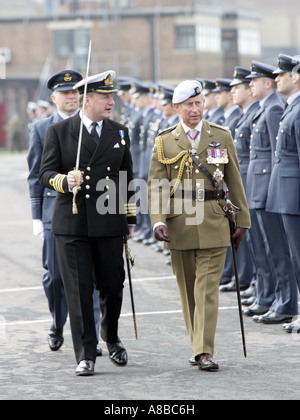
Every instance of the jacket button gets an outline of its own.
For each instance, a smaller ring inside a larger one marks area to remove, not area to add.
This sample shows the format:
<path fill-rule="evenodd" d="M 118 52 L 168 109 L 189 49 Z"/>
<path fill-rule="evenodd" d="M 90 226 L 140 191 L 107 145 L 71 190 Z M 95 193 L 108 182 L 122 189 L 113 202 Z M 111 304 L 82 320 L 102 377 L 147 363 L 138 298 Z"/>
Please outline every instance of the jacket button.
<path fill-rule="evenodd" d="M 91 171 L 91 167 L 87 167 L 87 171 Z"/>
<path fill-rule="evenodd" d="M 90 189 L 90 185 L 86 185 L 85 189 L 86 188 L 88 191 Z"/>
<path fill-rule="evenodd" d="M 87 175 L 85 178 L 87 179 L 85 180 L 90 180 L 90 176 Z"/>
<path fill-rule="evenodd" d="M 107 171 L 110 172 L 111 168 L 109 167 L 107 167 Z"/>
<path fill-rule="evenodd" d="M 86 199 L 90 199 L 90 195 L 88 194 L 84 197 L 86 197 Z"/>

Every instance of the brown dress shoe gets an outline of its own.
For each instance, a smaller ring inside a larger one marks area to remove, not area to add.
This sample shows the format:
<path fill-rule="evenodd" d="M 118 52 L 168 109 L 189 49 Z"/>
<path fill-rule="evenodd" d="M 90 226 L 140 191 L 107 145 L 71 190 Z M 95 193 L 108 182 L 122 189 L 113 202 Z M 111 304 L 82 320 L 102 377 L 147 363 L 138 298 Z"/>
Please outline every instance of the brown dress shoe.
<path fill-rule="evenodd" d="M 200 370 L 217 370 L 219 369 L 219 365 L 214 361 L 212 355 L 211 355 L 207 353 L 203 353 L 199 355 L 198 362 L 198 366 Z"/>

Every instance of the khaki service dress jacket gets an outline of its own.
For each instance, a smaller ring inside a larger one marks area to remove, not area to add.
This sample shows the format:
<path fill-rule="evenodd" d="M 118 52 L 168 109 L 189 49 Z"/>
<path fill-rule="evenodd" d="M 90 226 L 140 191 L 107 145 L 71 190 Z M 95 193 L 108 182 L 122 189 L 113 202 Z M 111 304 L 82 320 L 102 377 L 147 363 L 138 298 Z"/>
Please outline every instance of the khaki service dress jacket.
<path fill-rule="evenodd" d="M 162 209 L 163 189 L 158 187 L 159 183 L 153 180 L 170 180 L 170 190 L 174 185 L 176 179 L 181 177 L 181 183 L 175 193 L 176 197 L 180 188 L 185 186 L 188 179 L 191 185 L 191 190 L 197 191 L 199 184 L 206 190 L 213 190 L 212 181 L 198 168 L 194 162 L 190 164 L 188 172 L 188 160 L 183 152 L 191 150 L 191 145 L 181 123 L 162 132 L 157 138 L 151 160 L 148 182 L 148 196 L 150 213 L 152 225 L 158 222 L 164 222 L 167 226 L 171 243 L 165 243 L 166 247 L 172 250 L 182 250 L 226 247 L 230 245 L 230 230 L 228 220 L 216 199 L 210 199 L 202 202 L 203 219 L 198 224 L 186 222 L 192 216 L 186 212 L 185 206 L 180 204 L 181 198 L 171 198 L 168 214 Z M 236 215 L 236 226 L 250 228 L 251 222 L 235 147 L 230 133 L 227 129 L 203 119 L 202 131 L 196 157 L 212 174 L 223 176 L 219 183 L 219 189 L 223 189 L 224 180 L 230 193 L 230 201 L 241 210 Z M 219 161 L 209 157 L 222 154 L 227 155 L 226 163 L 215 163 Z M 182 165 L 183 158 L 187 160 L 186 164 Z"/>

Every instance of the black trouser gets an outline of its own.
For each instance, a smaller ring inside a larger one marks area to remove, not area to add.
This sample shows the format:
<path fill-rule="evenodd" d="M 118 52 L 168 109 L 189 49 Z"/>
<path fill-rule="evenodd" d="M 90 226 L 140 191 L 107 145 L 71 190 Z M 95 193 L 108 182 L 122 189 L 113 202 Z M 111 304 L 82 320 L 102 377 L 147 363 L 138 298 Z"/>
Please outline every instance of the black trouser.
<path fill-rule="evenodd" d="M 68 304 L 73 344 L 77 362 L 87 359 L 95 362 L 97 339 L 95 329 L 93 305 L 92 297 L 94 282 L 100 293 L 101 323 L 101 337 L 106 342 L 115 343 L 118 338 L 118 322 L 121 311 L 125 276 L 123 256 L 123 237 L 103 238 L 94 238 L 82 236 L 70 236 L 56 235 L 57 254 Z"/>

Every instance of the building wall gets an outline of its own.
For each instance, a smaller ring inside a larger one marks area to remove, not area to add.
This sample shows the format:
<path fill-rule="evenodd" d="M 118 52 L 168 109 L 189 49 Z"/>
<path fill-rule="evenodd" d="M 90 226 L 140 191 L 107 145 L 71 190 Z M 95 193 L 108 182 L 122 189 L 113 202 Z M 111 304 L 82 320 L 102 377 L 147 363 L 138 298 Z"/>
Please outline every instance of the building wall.
<path fill-rule="evenodd" d="M 9 17 L 0 19 L 0 50 L 8 47 L 11 51 L 11 61 L 6 64 L 6 81 L 0 80 L 0 102 L 7 103 L 8 119 L 16 112 L 20 114 L 26 127 L 26 102 L 40 98 L 47 99 L 50 93 L 45 87 L 46 79 L 56 71 L 71 67 L 84 73 L 86 66 L 87 50 L 75 56 L 71 53 L 57 58 L 54 40 L 57 31 L 83 31 L 85 40 L 76 38 L 79 42 L 92 40 L 91 75 L 112 68 L 121 76 L 129 75 L 149 82 L 155 80 L 163 83 L 174 84 L 186 78 L 204 77 L 214 79 L 218 77 L 231 77 L 235 65 L 249 67 L 253 59 L 264 60 L 275 63 L 278 52 L 299 53 L 300 37 L 300 3 L 294 0 L 286 0 L 285 4 L 278 0 L 253 0 L 232 2 L 232 0 L 127 0 L 79 1 L 77 10 L 71 12 L 67 0 L 64 6 L 60 6 L 58 1 L 52 1 L 56 8 L 52 15 L 46 12 L 42 2 L 27 1 L 26 16 L 23 9 L 16 10 L 14 16 L 12 6 L 13 0 L 0 0 L 1 16 L 4 16 L 4 2 L 10 9 Z M 176 45 L 178 26 L 195 25 L 195 48 L 183 50 Z M 203 28 L 219 28 L 220 33 L 219 46 L 213 51 L 205 46 L 206 41 L 201 38 Z M 257 33 L 261 38 L 251 45 L 252 33 L 254 39 Z M 116 4 L 129 6 L 125 9 L 116 8 Z M 252 48 L 260 43 L 260 49 Z M 82 9 L 85 3 L 88 9 Z M 36 83 L 36 90 L 31 86 Z M 241 10 L 241 4 L 246 9 Z"/>

